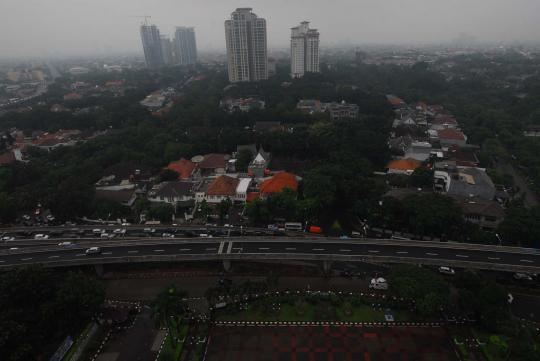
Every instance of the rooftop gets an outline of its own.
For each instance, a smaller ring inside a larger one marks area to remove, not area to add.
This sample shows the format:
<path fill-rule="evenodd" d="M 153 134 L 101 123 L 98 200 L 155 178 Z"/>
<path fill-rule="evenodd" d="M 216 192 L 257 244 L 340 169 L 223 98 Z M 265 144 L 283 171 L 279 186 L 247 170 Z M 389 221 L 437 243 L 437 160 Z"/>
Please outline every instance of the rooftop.
<path fill-rule="evenodd" d="M 263 181 L 259 186 L 261 193 L 275 193 L 283 191 L 285 188 L 289 188 L 294 191 L 297 191 L 298 187 L 298 182 L 295 174 L 290 173 L 286 172 L 281 172 L 276 174 L 270 178 Z"/>
<path fill-rule="evenodd" d="M 193 171 L 196 167 L 196 164 L 187 159 L 181 158 L 180 160 L 172 162 L 171 161 L 167 167 L 167 169 L 168 169 L 172 170 L 178 173 L 180 179 L 186 179 L 190 177 Z"/>
<path fill-rule="evenodd" d="M 406 158 L 404 159 L 398 159 L 390 161 L 387 165 L 388 170 L 389 169 L 393 169 L 407 171 L 414 170 L 419 167 L 421 166 L 422 162 L 415 159 L 410 158 Z"/>
<path fill-rule="evenodd" d="M 236 194 L 237 185 L 241 182 L 236 178 L 234 178 L 224 175 L 218 177 L 213 181 L 209 185 L 206 194 L 211 195 L 232 196 Z"/>

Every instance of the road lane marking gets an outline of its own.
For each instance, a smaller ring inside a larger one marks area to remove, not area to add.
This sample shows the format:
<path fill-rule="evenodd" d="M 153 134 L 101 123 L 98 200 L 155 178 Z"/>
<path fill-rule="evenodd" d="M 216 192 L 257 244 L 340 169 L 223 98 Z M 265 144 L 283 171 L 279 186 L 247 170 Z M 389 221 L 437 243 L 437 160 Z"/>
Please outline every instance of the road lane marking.
<path fill-rule="evenodd" d="M 216 248 L 206 248 L 206 251 L 216 251 Z"/>
<path fill-rule="evenodd" d="M 223 241 L 221 242 L 220 243 L 218 251 L 218 254 L 222 254 L 223 250 L 224 247 L 226 242 Z"/>
<path fill-rule="evenodd" d="M 286 248 L 287 251 L 292 251 L 296 250 L 296 248 Z"/>
<path fill-rule="evenodd" d="M 408 254 L 408 252 L 406 251 L 398 251 L 395 253 L 400 254 Z"/>
<path fill-rule="evenodd" d="M 162 249 L 158 249 L 154 250 L 154 252 L 164 252 L 164 250 Z"/>
<path fill-rule="evenodd" d="M 378 253 L 381 251 L 375 250 L 368 250 L 369 253 Z"/>
<path fill-rule="evenodd" d="M 488 257 L 489 260 L 500 260 L 500 258 L 498 257 Z"/>
<path fill-rule="evenodd" d="M 189 251 L 192 249 L 188 248 L 181 248 L 180 251 L 184 252 L 185 251 Z"/>
<path fill-rule="evenodd" d="M 535 262 L 531 260 L 522 259 L 521 261 L 520 259 L 520 262 L 533 263 Z"/>
<path fill-rule="evenodd" d="M 227 249 L 227 254 L 230 254 L 232 250 L 233 243 L 234 242 L 230 241 Z"/>
<path fill-rule="evenodd" d="M 258 249 L 260 250 L 268 250 L 271 248 L 262 247 L 260 248 Z"/>
<path fill-rule="evenodd" d="M 56 255 L 54 256 L 49 256 L 48 259 L 58 258 L 61 257 Z"/>
<path fill-rule="evenodd" d="M 1 261 L 0 259 L 0 263 L 5 263 L 5 261 Z"/>
<path fill-rule="evenodd" d="M 427 252 L 426 255 L 433 256 L 438 256 L 438 254 L 437 253 Z"/>
<path fill-rule="evenodd" d="M 24 261 L 27 261 L 32 259 L 32 257 L 28 257 L 30 258 L 23 258 L 20 260 Z"/>
<path fill-rule="evenodd" d="M 351 252 L 351 250 L 349 249 L 341 249 L 338 251 L 343 252 Z"/>
<path fill-rule="evenodd" d="M 130 250 L 126 253 L 137 253 L 140 251 L 136 250 Z"/>
<path fill-rule="evenodd" d="M 112 253 L 112 251 L 108 251 L 110 252 L 102 252 L 103 255 L 111 255 Z"/>
<path fill-rule="evenodd" d="M 315 251 L 324 251 L 324 249 L 320 248 L 315 248 L 311 250 Z"/>
<path fill-rule="evenodd" d="M 454 256 L 457 256 L 455 257 L 463 258 L 467 258 L 470 256 L 458 254 Z"/>
<path fill-rule="evenodd" d="M 82 256 L 86 256 L 86 254 L 84 253 L 80 254 L 77 254 L 74 256 L 78 257 Z"/>

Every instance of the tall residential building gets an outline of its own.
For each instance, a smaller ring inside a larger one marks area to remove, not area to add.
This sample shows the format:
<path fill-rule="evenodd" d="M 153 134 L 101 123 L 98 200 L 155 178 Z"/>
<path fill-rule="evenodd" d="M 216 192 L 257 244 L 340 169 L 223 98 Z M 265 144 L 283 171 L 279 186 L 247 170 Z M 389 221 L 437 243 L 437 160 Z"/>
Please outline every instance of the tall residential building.
<path fill-rule="evenodd" d="M 161 35 L 161 45 L 164 63 L 164 64 L 169 65 L 174 64 L 173 45 L 171 41 L 168 36 Z"/>
<path fill-rule="evenodd" d="M 296 78 L 302 77 L 307 72 L 320 72 L 319 59 L 319 32 L 315 29 L 309 29 L 309 22 L 304 21 L 299 26 L 291 28 L 291 77 Z"/>
<path fill-rule="evenodd" d="M 244 82 L 264 80 L 268 78 L 267 59 L 267 46 L 266 23 L 265 19 L 259 18 L 252 12 L 252 8 L 237 8 L 231 15 L 231 19 L 225 21 L 225 29 L 228 63 L 228 72 L 230 82 Z"/>
<path fill-rule="evenodd" d="M 140 26 L 140 31 L 143 47 L 147 68 L 148 67 L 152 68 L 157 67 L 164 65 L 164 60 L 159 29 L 154 25 L 147 25 L 145 24 Z"/>
<path fill-rule="evenodd" d="M 197 60 L 197 51 L 194 27 L 177 27 L 175 34 L 174 45 L 175 59 L 177 64 L 186 65 L 195 64 Z"/>

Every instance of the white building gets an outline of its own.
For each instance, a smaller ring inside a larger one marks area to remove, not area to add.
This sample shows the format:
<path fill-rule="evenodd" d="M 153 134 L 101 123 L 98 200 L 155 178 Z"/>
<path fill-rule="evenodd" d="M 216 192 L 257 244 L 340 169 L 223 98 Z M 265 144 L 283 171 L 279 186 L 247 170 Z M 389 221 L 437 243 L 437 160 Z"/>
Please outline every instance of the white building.
<path fill-rule="evenodd" d="M 174 51 L 175 55 L 176 63 L 182 65 L 188 65 L 195 64 L 197 60 L 197 48 L 196 43 L 195 32 L 193 27 L 177 27 L 175 32 L 174 47 Z"/>
<path fill-rule="evenodd" d="M 268 78 L 266 21 L 252 12 L 252 8 L 237 8 L 231 15 L 231 19 L 225 21 L 225 30 L 228 64 L 229 82 L 246 82 L 263 80 Z"/>
<path fill-rule="evenodd" d="M 309 22 L 305 21 L 298 26 L 291 28 L 291 78 L 297 78 L 301 77 L 307 72 L 320 72 L 319 59 L 319 32 L 315 29 L 309 29 Z"/>

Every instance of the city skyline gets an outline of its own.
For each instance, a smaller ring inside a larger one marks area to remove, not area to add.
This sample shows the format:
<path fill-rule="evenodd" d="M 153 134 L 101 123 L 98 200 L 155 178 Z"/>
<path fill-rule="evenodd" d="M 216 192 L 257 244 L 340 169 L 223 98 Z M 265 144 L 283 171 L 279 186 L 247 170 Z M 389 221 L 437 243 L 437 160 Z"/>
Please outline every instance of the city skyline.
<path fill-rule="evenodd" d="M 0 41 L 1 57 L 33 56 L 52 56 L 68 54 L 141 53 L 140 41 L 133 31 L 139 27 L 142 15 L 152 15 L 152 21 L 165 33 L 172 34 L 177 23 L 196 27 L 199 38 L 199 49 L 225 51 L 222 39 L 222 19 L 228 16 L 230 9 L 242 6 L 252 6 L 268 20 L 268 44 L 270 48 L 288 46 L 290 25 L 306 20 L 316 23 L 320 32 L 325 34 L 325 46 L 367 44 L 419 44 L 449 42 L 461 33 L 467 33 L 481 41 L 512 41 L 537 42 L 540 31 L 540 2 L 532 0 L 518 0 L 510 4 L 501 0 L 480 0 L 473 3 L 461 0 L 450 3 L 442 3 L 424 0 L 409 0 L 409 6 L 401 6 L 397 0 L 376 3 L 364 1 L 353 2 L 345 0 L 336 5 L 313 0 L 307 8 L 301 1 L 279 1 L 271 3 L 256 1 L 240 3 L 209 0 L 205 5 L 198 4 L 193 0 L 181 4 L 167 0 L 158 5 L 144 0 L 110 2 L 99 0 L 89 3 L 78 1 L 58 0 L 58 8 L 62 8 L 62 12 L 51 12 L 45 2 L 5 0 L 0 6 Z"/>

